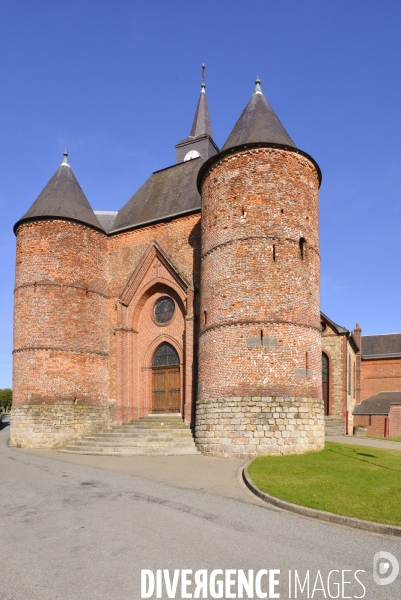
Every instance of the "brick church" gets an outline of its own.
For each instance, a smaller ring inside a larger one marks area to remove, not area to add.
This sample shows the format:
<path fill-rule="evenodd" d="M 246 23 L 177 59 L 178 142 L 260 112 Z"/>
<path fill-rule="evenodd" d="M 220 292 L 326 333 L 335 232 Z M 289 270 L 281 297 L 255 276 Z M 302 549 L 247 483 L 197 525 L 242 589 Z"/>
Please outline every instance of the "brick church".
<path fill-rule="evenodd" d="M 176 145 L 176 164 L 155 172 L 118 212 L 94 211 L 74 175 L 65 151 L 63 161 L 39 196 L 14 228 L 17 244 L 14 323 L 12 445 L 22 447 L 59 447 L 117 426 L 149 419 L 162 425 L 173 416 L 192 429 L 197 449 L 207 455 L 250 456 L 274 453 L 299 453 L 324 447 L 324 415 L 335 414 L 333 390 L 322 388 L 322 317 L 320 313 L 320 268 L 318 214 L 318 192 L 322 172 L 312 157 L 295 145 L 266 99 L 257 78 L 255 90 L 221 150 L 213 140 L 205 90 L 203 83 L 190 135 Z M 336 411 L 344 413 L 340 399 Z"/>

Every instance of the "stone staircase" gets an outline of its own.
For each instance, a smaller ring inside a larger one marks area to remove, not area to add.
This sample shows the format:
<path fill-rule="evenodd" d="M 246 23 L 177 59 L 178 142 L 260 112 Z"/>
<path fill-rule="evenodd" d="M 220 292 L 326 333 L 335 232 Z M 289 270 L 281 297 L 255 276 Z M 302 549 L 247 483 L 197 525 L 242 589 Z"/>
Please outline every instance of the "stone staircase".
<path fill-rule="evenodd" d="M 338 417 L 332 416 L 325 416 L 325 436 L 337 436 L 346 434 L 346 427 L 345 418 Z"/>
<path fill-rule="evenodd" d="M 190 427 L 185 423 L 180 415 L 164 414 L 157 414 L 140 418 L 139 420 L 108 428 L 95 435 L 68 444 L 60 452 L 68 453 L 111 456 L 156 455 L 177 455 L 200 454 L 195 445 Z"/>

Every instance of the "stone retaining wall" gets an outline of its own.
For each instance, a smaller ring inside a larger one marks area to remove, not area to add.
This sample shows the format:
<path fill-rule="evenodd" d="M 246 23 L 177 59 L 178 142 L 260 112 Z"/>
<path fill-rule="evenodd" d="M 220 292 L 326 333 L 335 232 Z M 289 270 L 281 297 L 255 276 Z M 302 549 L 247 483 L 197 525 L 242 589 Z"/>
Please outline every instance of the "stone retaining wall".
<path fill-rule="evenodd" d="M 231 397 L 197 401 L 195 441 L 202 453 L 214 456 L 237 457 L 249 457 L 272 454 L 295 454 L 324 449 L 324 426 L 323 405 L 319 399 L 311 398 L 267 397 Z"/>
<path fill-rule="evenodd" d="M 26 405 L 13 407 L 11 413 L 10 446 L 21 448 L 37 448 L 48 449 L 60 447 L 72 440 L 79 439 L 91 434 L 95 433 L 113 421 L 114 403 L 110 403 L 107 407 L 69 404 L 37 405 Z"/>

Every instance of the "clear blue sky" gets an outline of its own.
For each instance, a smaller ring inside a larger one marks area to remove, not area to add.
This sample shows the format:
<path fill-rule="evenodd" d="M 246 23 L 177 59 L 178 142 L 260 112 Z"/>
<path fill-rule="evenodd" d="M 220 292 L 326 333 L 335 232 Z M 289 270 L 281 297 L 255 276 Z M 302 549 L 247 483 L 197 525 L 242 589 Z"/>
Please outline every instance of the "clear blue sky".
<path fill-rule="evenodd" d="M 24 214 L 58 167 L 66 146 L 73 169 L 93 209 L 118 210 L 153 171 L 175 163 L 174 145 L 189 133 L 200 89 L 202 61 L 206 62 L 208 99 L 215 142 L 222 146 L 253 91 L 255 75 L 260 75 L 263 91 L 295 143 L 314 157 L 324 172 L 320 196 L 320 218 L 322 269 L 322 310 L 334 321 L 351 329 L 359 320 L 364 334 L 400 332 L 401 282 L 400 272 L 401 186 L 400 168 L 401 160 L 401 2 L 397 0 L 219 0 L 199 2 L 166 0 L 70 0 L 66 2 L 19 0 L 3 0 L 0 9 L 1 87 L 0 116 L 1 294 L 0 317 L 0 387 L 11 386 L 12 310 L 15 253 L 14 222 Z"/>

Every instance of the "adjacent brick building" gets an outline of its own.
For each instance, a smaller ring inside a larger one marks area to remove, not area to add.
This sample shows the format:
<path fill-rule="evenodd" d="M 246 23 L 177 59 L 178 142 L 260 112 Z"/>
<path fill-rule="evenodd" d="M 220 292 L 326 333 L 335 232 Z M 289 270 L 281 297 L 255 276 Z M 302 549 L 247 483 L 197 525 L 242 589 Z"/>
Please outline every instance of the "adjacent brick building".
<path fill-rule="evenodd" d="M 264 96 L 257 79 L 255 92 L 220 152 L 213 140 L 203 83 L 191 134 L 177 145 L 177 164 L 154 173 L 118 213 L 92 210 L 67 161 L 67 156 L 34 204 L 16 224 L 17 247 L 14 355 L 14 404 L 11 429 L 11 444 L 26 447 L 57 447 L 109 423 L 129 421 L 151 413 L 180 413 L 188 424 L 194 425 L 197 446 L 208 455 L 243 456 L 274 453 L 296 453 L 323 447 L 324 429 L 321 368 L 320 265 L 318 226 L 318 190 L 322 174 L 312 157 L 296 147 Z M 344 413 L 335 379 L 328 406 L 334 414 Z"/>
<path fill-rule="evenodd" d="M 401 436 L 401 334 L 386 334 L 362 336 L 360 327 L 358 323 L 354 332 L 359 341 L 361 349 L 357 358 L 357 374 L 359 382 L 358 403 L 354 411 L 354 423 L 366 427 L 368 435 L 379 436 Z"/>
<path fill-rule="evenodd" d="M 324 410 L 326 421 L 326 432 L 330 430 L 333 424 L 333 433 L 352 433 L 353 425 L 353 412 L 357 399 L 358 374 L 357 367 L 359 348 L 355 334 L 347 329 L 335 323 L 321 312 L 322 348 L 322 379 Z"/>

